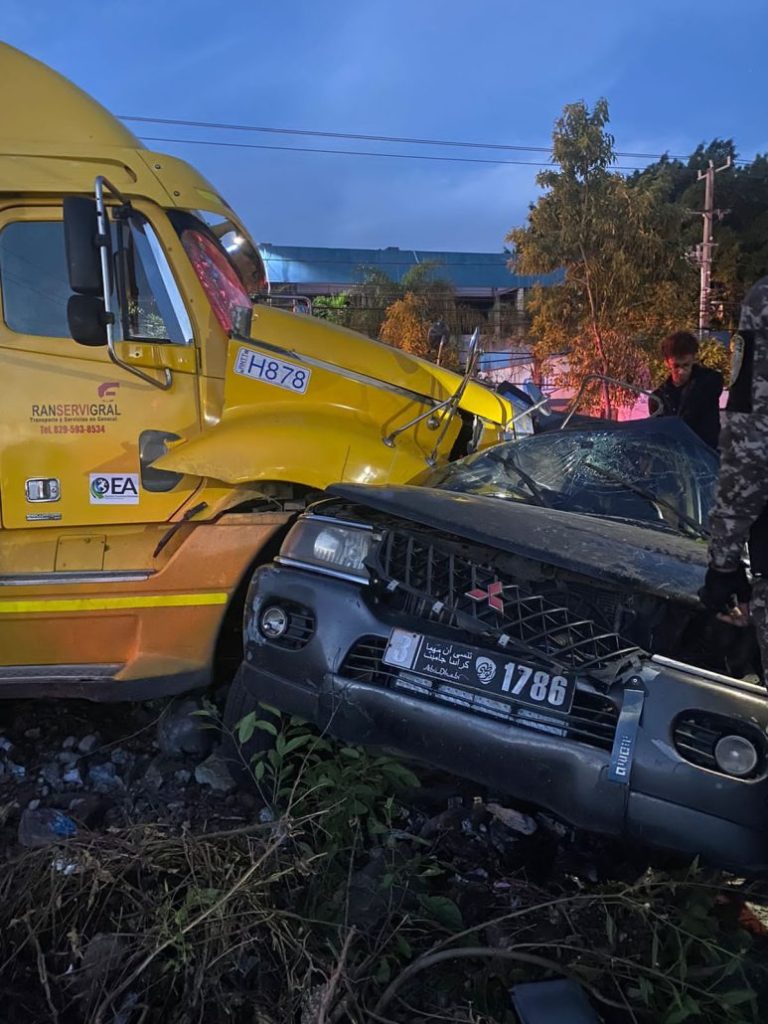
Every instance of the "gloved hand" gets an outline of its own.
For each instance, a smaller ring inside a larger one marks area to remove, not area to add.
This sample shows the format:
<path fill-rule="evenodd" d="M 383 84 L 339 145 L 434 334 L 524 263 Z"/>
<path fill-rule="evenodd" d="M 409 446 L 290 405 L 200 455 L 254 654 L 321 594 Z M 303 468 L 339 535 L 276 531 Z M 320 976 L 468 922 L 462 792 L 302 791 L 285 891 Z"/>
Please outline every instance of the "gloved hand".
<path fill-rule="evenodd" d="M 734 601 L 739 604 L 745 604 L 749 601 L 751 594 L 751 586 L 747 578 L 745 565 L 741 562 L 735 570 L 720 570 L 710 566 L 707 571 L 704 586 L 699 590 L 698 595 L 705 607 L 716 613 L 728 613 L 734 607 Z"/>

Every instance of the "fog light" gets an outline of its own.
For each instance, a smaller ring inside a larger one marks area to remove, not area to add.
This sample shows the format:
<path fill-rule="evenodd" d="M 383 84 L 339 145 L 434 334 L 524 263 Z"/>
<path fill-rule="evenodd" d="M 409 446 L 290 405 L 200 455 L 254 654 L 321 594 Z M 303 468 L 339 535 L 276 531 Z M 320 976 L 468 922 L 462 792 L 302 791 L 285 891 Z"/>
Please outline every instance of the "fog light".
<path fill-rule="evenodd" d="M 289 623 L 289 618 L 287 612 L 282 608 L 278 606 L 268 606 L 262 613 L 260 621 L 260 629 L 264 636 L 270 639 L 276 639 L 282 636 L 287 631 Z"/>
<path fill-rule="evenodd" d="M 758 763 L 758 753 L 756 747 L 751 741 L 740 735 L 728 735 L 722 737 L 717 743 L 714 750 L 715 760 L 719 769 L 725 773 L 734 776 L 743 777 L 752 773 Z"/>

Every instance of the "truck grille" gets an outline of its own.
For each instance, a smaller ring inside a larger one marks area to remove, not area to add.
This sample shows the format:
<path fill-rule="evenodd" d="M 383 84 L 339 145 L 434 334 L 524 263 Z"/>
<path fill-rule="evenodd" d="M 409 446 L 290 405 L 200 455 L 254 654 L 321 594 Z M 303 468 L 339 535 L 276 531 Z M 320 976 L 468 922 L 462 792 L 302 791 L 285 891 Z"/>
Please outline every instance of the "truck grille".
<path fill-rule="evenodd" d="M 346 679 L 403 691 L 414 697 L 450 705 L 469 712 L 508 722 L 514 726 L 545 732 L 579 741 L 599 749 L 611 751 L 618 718 L 618 710 L 606 697 L 583 690 L 577 690 L 571 712 L 566 716 L 548 714 L 507 701 L 492 699 L 454 685 L 447 685 L 393 668 L 383 663 L 382 658 L 387 642 L 385 638 L 369 636 L 359 639 L 349 651 L 340 669 L 340 675 Z"/>
<path fill-rule="evenodd" d="M 581 615 L 573 608 L 533 592 L 487 564 L 472 560 L 459 544 L 437 543 L 414 532 L 392 530 L 387 535 L 381 551 L 379 569 L 393 601 L 407 614 L 499 638 L 502 634 L 511 648 L 534 655 L 538 661 L 566 672 L 597 673 L 614 677 L 634 665 L 642 652 L 619 635 L 600 626 L 592 617 Z M 489 587 L 499 587 L 503 587 L 495 603 L 487 599 L 471 600 L 469 592 L 489 594 Z"/>

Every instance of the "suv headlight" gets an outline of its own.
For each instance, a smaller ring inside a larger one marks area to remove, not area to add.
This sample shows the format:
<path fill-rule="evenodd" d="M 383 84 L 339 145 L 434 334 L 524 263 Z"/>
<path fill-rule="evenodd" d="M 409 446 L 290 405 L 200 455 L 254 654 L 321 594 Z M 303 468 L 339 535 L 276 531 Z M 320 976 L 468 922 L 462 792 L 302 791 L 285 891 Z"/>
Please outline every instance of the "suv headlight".
<path fill-rule="evenodd" d="M 281 548 L 278 560 L 336 574 L 341 574 L 367 581 L 369 574 L 365 564 L 370 553 L 382 537 L 371 529 L 310 517 L 299 520 L 289 532 Z"/>

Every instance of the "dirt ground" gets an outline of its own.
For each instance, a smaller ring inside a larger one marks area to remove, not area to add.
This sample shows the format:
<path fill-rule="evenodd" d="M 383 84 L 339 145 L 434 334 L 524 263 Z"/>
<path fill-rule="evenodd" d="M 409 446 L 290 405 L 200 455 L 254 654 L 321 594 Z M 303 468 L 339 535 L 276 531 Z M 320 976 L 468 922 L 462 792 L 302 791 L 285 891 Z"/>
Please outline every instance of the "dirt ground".
<path fill-rule="evenodd" d="M 5 864 L 0 883 L 0 1021 L 111 1024 L 162 1022 L 353 1022 L 516 1021 L 510 990 L 522 983 L 561 977 L 577 979 L 599 1021 L 760 1021 L 768 1014 L 764 886 L 572 831 L 531 807 L 511 804 L 470 784 L 317 738 L 299 722 L 285 728 L 274 755 L 257 770 L 258 784 L 238 788 L 217 752 L 216 708 L 190 700 L 133 706 L 62 702 L 10 702 L 0 706 L 0 841 Z"/>

